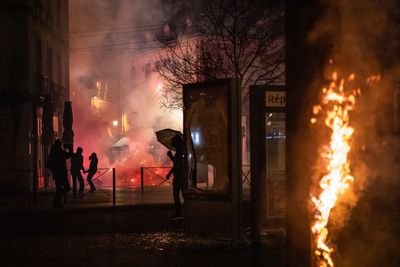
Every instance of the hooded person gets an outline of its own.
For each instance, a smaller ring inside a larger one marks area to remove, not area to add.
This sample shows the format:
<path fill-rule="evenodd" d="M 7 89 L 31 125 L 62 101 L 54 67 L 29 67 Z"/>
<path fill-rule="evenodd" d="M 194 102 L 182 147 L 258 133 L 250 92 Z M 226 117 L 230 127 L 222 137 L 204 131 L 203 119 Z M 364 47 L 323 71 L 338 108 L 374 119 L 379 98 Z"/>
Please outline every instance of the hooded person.
<path fill-rule="evenodd" d="M 62 148 L 62 144 L 60 140 L 56 139 L 52 146 L 46 163 L 46 167 L 50 170 L 55 181 L 56 189 L 54 200 L 54 208 L 60 208 L 64 206 L 64 204 L 62 201 L 62 197 L 66 195 L 66 193 L 70 191 L 71 188 L 68 179 L 68 175 L 66 165 L 66 159 L 71 158 L 72 154 L 71 148 L 68 153 Z"/>
<path fill-rule="evenodd" d="M 88 173 L 87 178 L 87 180 L 90 186 L 90 192 L 92 192 L 96 191 L 95 185 L 94 184 L 92 180 L 97 171 L 98 159 L 96 153 L 93 152 L 89 157 L 90 163 L 89 169 L 86 172 Z"/>
<path fill-rule="evenodd" d="M 76 194 L 77 180 L 79 183 L 79 193 L 83 195 L 84 187 L 84 183 L 81 171 L 81 169 L 84 173 L 85 171 L 83 164 L 83 157 L 82 152 L 83 154 L 83 149 L 79 146 L 76 151 L 77 152 L 72 155 L 71 162 L 71 166 L 70 166 L 73 185 L 73 187 L 72 185 L 74 197 Z"/>

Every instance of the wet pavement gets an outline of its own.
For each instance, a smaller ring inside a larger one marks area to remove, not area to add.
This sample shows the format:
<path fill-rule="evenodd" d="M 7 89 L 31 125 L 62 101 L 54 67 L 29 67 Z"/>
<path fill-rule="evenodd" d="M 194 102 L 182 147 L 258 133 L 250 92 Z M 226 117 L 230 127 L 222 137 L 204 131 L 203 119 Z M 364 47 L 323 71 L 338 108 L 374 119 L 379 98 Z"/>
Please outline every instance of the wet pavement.
<path fill-rule="evenodd" d="M 164 186 L 155 189 L 146 189 L 143 193 L 137 188 L 121 187 L 116 189 L 115 198 L 115 206 L 124 206 L 173 203 L 172 190 L 171 186 Z M 39 210 L 52 209 L 54 196 L 54 192 L 50 191 L 51 192 L 38 192 L 35 198 L 33 194 L 17 195 L 0 195 L 0 210 Z M 71 209 L 74 208 L 103 207 L 108 207 L 113 206 L 113 193 L 112 188 L 103 188 L 91 193 L 87 191 L 82 195 L 78 194 L 74 197 L 72 193 L 68 193 L 65 208 Z"/>
<path fill-rule="evenodd" d="M 3 238 L 0 247 L 2 266 L 255 266 L 252 260 L 252 255 L 249 243 L 243 242 L 235 242 L 190 235 L 179 232 L 163 231 L 162 232 L 132 233 L 85 234 L 25 236 L 21 237 L 9 237 Z"/>
<path fill-rule="evenodd" d="M 174 211 L 172 193 L 168 190 L 159 190 L 143 194 L 129 190 L 118 190 L 116 206 L 112 206 L 112 202 L 109 195 L 99 192 L 75 198 L 69 196 L 64 209 L 52 209 L 53 193 L 38 193 L 36 205 L 32 201 L 32 195 L 0 197 L 0 208 L 2 215 L 0 222 L 0 266 L 226 266 L 259 266 L 253 262 L 252 252 L 248 238 L 241 241 L 224 240 L 213 237 L 191 235 L 183 231 L 183 220 L 174 221 L 170 219 Z"/>

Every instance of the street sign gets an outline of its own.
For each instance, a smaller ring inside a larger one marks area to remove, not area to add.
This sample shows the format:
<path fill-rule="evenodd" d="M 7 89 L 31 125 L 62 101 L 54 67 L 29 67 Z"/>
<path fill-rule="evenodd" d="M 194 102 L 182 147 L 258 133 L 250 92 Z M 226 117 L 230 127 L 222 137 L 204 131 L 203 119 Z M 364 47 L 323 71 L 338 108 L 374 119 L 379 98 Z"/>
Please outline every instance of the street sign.
<path fill-rule="evenodd" d="M 285 91 L 266 91 L 265 94 L 265 103 L 266 107 L 285 107 L 286 103 L 286 98 Z"/>

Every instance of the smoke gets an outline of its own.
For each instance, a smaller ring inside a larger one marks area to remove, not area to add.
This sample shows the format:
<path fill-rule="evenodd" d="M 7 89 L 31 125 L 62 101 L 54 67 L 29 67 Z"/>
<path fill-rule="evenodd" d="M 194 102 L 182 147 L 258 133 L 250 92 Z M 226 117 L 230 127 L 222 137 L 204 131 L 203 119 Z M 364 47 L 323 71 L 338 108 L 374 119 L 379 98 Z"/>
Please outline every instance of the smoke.
<path fill-rule="evenodd" d="M 327 64 L 324 71 L 327 81 L 333 69 L 337 70 L 344 78 L 355 72 L 357 87 L 361 88 L 361 95 L 357 99 L 356 109 L 350 114 L 350 125 L 355 128 L 350 155 L 351 171 L 355 178 L 354 183 L 340 199 L 332 214 L 331 229 L 339 247 L 337 258 L 338 266 L 398 266 L 399 256 L 395 254 L 400 242 L 397 239 L 399 228 L 398 222 L 399 217 L 398 205 L 400 197 L 399 188 L 400 160 L 399 162 L 400 144 L 399 132 L 395 133 L 399 118 L 399 110 L 394 108 L 395 91 L 399 80 L 398 27 L 399 5 L 394 1 L 324 1 L 327 9 L 308 37 L 310 42 L 327 44 L 331 45 L 333 64 Z M 315 167 L 317 175 L 312 178 L 314 185 L 318 183 L 320 171 Z M 381 79 L 370 79 L 372 74 Z M 321 140 L 326 141 L 326 136 L 320 135 Z"/>
<path fill-rule="evenodd" d="M 139 182 L 140 167 L 166 166 L 171 165 L 166 156 L 167 150 L 156 141 L 155 131 L 165 128 L 182 129 L 182 116 L 180 111 L 171 112 L 162 109 L 160 105 L 162 82 L 153 71 L 145 77 L 144 66 L 148 59 L 153 60 L 158 57 L 158 47 L 155 41 L 156 32 L 161 29 L 172 6 L 167 2 L 159 0 L 138 1 L 120 0 L 87 0 L 83 1 L 70 1 L 70 87 L 74 116 L 75 147 L 80 146 L 84 149 L 85 167 L 89 165 L 88 156 L 95 151 L 99 158 L 99 167 L 116 168 L 118 181 L 122 183 Z M 118 121 L 118 125 L 114 125 L 114 121 Z"/>

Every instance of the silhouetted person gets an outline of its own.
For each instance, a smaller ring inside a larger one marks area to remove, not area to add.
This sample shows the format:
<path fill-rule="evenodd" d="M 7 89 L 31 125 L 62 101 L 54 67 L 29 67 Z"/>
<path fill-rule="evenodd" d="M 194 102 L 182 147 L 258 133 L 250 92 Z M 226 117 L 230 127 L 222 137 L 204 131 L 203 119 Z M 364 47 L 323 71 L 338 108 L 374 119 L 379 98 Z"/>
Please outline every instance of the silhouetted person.
<path fill-rule="evenodd" d="M 174 156 L 170 150 L 166 153 L 173 162 L 173 166 L 166 177 L 167 181 L 173 173 L 174 178 L 172 184 L 173 186 L 173 194 L 175 209 L 175 215 L 171 218 L 175 220 L 182 218 L 181 206 L 180 197 L 180 193 L 184 194 L 186 174 L 185 169 L 185 156 L 183 142 L 182 138 L 177 135 L 172 139 L 172 146 L 176 148 L 176 152 Z"/>
<path fill-rule="evenodd" d="M 87 180 L 90 186 L 90 192 L 92 192 L 96 191 L 96 189 L 93 183 L 92 179 L 94 175 L 97 171 L 98 159 L 96 153 L 93 152 L 90 156 L 89 158 L 90 162 L 90 164 L 89 168 L 86 172 L 88 173 L 87 178 Z"/>
<path fill-rule="evenodd" d="M 73 154 L 71 160 L 71 173 L 73 185 L 73 191 L 74 197 L 76 194 L 76 190 L 77 184 L 76 186 L 77 179 L 79 183 L 79 193 L 83 195 L 84 187 L 84 183 L 81 171 L 81 169 L 84 173 L 85 171 L 83 164 L 83 158 L 82 154 L 83 150 L 81 147 L 78 147 L 76 153 Z"/>
<path fill-rule="evenodd" d="M 56 189 L 54 201 L 54 207 L 59 208 L 64 206 L 62 199 L 71 188 L 69 183 L 66 165 L 66 159 L 71 158 L 72 151 L 73 150 L 69 149 L 69 153 L 63 150 L 61 142 L 59 139 L 56 139 L 53 144 L 46 163 L 46 167 L 49 168 L 52 173 L 56 185 Z"/>

